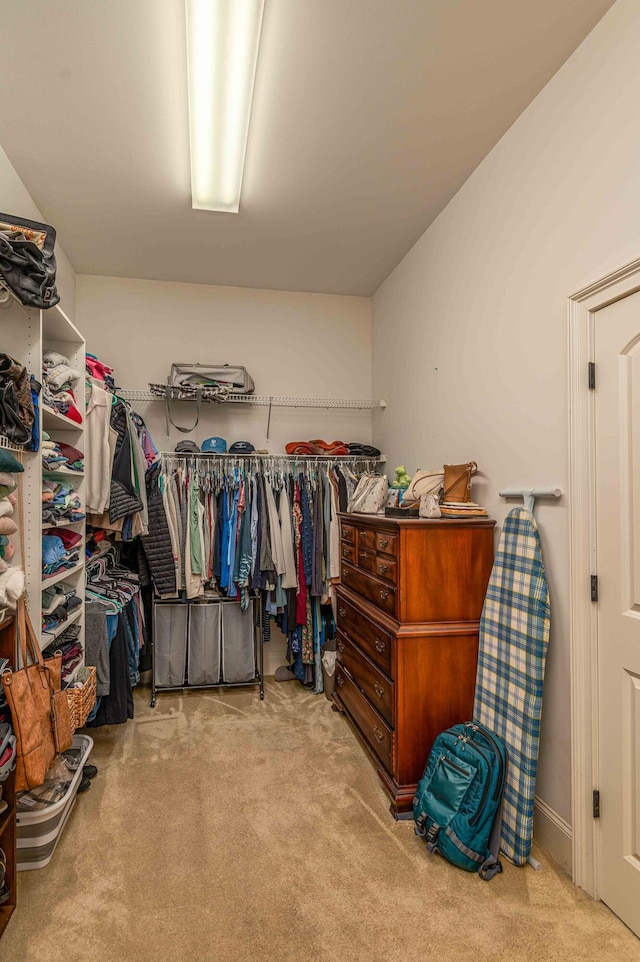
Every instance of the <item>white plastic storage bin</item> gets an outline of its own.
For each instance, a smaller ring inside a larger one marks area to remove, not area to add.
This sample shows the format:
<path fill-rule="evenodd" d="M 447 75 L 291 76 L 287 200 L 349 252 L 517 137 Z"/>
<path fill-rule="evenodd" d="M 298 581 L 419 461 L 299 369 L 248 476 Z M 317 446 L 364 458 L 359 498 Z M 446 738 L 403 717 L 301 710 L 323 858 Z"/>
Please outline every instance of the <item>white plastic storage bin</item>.
<path fill-rule="evenodd" d="M 18 812 L 16 816 L 17 830 L 17 870 L 25 870 L 38 869 L 46 866 L 51 859 L 76 800 L 78 786 L 82 777 L 82 769 L 87 762 L 94 743 L 92 737 L 82 734 L 76 734 L 73 739 L 73 747 L 82 751 L 78 767 L 69 783 L 67 791 L 62 799 L 46 808 L 31 812 Z"/>

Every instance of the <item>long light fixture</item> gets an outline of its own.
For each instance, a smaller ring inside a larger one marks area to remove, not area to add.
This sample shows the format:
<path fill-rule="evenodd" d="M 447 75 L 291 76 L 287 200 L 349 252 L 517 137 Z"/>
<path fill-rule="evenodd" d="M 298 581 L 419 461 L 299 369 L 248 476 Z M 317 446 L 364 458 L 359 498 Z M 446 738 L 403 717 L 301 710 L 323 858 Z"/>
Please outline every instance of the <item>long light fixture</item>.
<path fill-rule="evenodd" d="M 264 0 L 186 0 L 188 81 L 192 188 L 192 207 L 197 209 L 238 213 L 264 5 Z"/>

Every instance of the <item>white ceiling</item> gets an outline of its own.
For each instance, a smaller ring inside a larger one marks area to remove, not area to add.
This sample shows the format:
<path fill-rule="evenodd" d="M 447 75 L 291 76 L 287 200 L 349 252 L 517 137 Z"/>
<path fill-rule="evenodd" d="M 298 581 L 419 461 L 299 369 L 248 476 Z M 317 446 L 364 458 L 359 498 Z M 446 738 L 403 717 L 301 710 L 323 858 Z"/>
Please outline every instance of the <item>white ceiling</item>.
<path fill-rule="evenodd" d="M 191 210 L 183 0 L 23 0 L 2 6 L 2 49 L 4 94 L 0 99 L 0 142 L 78 272 L 251 287 L 371 295 L 456 192 L 475 167 L 613 3 L 606 0 L 267 0 L 240 212 L 236 215 Z"/>

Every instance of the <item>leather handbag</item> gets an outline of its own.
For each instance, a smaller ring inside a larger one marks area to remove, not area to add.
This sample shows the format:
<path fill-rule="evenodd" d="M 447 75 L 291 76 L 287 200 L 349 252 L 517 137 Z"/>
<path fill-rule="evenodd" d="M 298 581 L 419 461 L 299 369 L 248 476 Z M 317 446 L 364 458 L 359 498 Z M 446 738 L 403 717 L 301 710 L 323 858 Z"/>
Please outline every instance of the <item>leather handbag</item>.
<path fill-rule="evenodd" d="M 472 461 L 466 464 L 454 465 L 444 465 L 444 482 L 442 492 L 440 499 L 441 503 L 446 502 L 460 502 L 465 503 L 471 501 L 471 477 L 477 470 L 477 463 Z"/>
<path fill-rule="evenodd" d="M 54 252 L 56 232 L 52 226 L 0 212 L 0 274 L 5 285 L 24 306 L 42 309 L 47 309 L 57 304 L 60 299 L 56 286 L 56 261 Z"/>
<path fill-rule="evenodd" d="M 16 626 L 23 667 L 17 670 L 5 669 L 2 674 L 2 685 L 11 713 L 12 725 L 16 739 L 16 791 L 30 790 L 42 784 L 57 754 L 72 746 L 73 731 L 66 693 L 60 690 L 62 657 L 59 652 L 52 658 L 44 659 L 30 621 L 23 596 L 18 600 Z"/>
<path fill-rule="evenodd" d="M 360 479 L 352 497 L 347 506 L 347 512 L 352 513 L 378 514 L 383 510 L 387 499 L 388 489 L 388 478 L 383 475 L 363 474 Z"/>

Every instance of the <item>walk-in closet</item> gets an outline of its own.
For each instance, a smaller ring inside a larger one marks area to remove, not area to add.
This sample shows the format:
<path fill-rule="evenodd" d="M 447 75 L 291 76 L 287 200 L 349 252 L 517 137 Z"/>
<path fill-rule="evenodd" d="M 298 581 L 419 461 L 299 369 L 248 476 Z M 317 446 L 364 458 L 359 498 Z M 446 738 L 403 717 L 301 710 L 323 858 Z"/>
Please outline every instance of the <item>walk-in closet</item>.
<path fill-rule="evenodd" d="M 640 241 L 637 168 L 640 11 L 634 0 L 402 0 L 109 0 L 22 0 L 1 9 L 5 96 L 0 99 L 0 962 L 416 962 L 424 960 L 640 960 L 640 701 L 637 456 Z"/>

